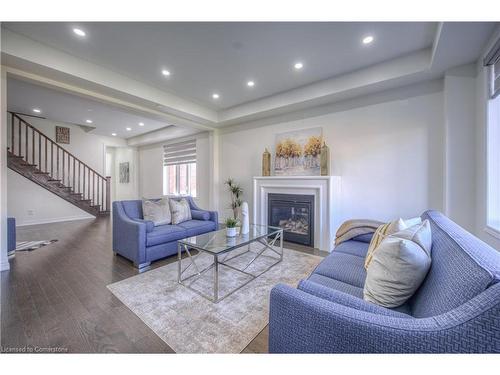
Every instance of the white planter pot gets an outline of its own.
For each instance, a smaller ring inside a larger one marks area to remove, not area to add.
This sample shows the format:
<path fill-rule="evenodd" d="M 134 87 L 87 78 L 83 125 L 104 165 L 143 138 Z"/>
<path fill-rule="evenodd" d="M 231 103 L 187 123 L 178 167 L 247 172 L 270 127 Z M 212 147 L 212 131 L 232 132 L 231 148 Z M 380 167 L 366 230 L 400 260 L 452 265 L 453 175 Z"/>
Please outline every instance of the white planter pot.
<path fill-rule="evenodd" d="M 229 237 L 235 237 L 237 234 L 237 228 L 233 227 L 235 228 L 226 228 L 226 236 Z"/>

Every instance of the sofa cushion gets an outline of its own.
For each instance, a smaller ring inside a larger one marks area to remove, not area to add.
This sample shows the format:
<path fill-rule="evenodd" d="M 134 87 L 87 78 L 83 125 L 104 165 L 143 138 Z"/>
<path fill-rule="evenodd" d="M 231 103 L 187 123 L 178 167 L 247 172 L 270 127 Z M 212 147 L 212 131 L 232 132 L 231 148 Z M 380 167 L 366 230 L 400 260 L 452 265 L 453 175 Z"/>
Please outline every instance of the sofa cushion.
<path fill-rule="evenodd" d="M 313 273 L 306 279 L 317 284 L 346 293 L 362 299 L 363 297 L 363 289 L 353 285 L 349 284 L 318 274 Z"/>
<path fill-rule="evenodd" d="M 432 241 L 429 221 L 425 220 L 422 224 L 418 224 L 386 237 L 378 247 L 374 254 L 367 271 L 367 275 L 364 288 L 364 299 L 375 304 L 385 307 L 392 308 L 402 305 L 412 296 L 422 283 L 431 265 L 431 257 L 430 253 Z"/>
<path fill-rule="evenodd" d="M 179 200 L 169 199 L 170 204 L 171 216 L 172 224 L 176 225 L 181 223 L 192 219 L 190 205 L 188 201 L 184 198 Z"/>
<path fill-rule="evenodd" d="M 365 301 L 359 297 L 334 289 L 321 285 L 309 280 L 302 280 L 299 284 L 298 289 L 320 298 L 358 310 L 364 311 L 381 315 L 398 317 L 403 318 L 410 318 L 412 316 L 392 309 L 384 308 Z"/>
<path fill-rule="evenodd" d="M 374 233 L 365 233 L 367 234 L 362 234 L 352 238 L 353 242 L 354 241 L 364 242 L 369 244 L 371 242 Z"/>
<path fill-rule="evenodd" d="M 177 225 L 179 227 L 183 228 L 186 232 L 186 237 L 190 237 L 216 230 L 215 229 L 215 223 L 211 221 L 197 220 L 189 220 Z"/>
<path fill-rule="evenodd" d="M 403 219 L 399 218 L 399 219 L 382 225 L 376 230 L 369 245 L 364 265 L 365 269 L 367 269 L 372 259 L 375 252 L 384 239 L 391 234 L 401 231 L 407 227 Z"/>
<path fill-rule="evenodd" d="M 364 259 L 366 255 L 368 247 L 368 243 L 360 241 L 357 241 L 351 240 L 342 243 L 334 248 L 334 252 L 337 252 L 344 253 L 361 257 Z"/>
<path fill-rule="evenodd" d="M 163 198 L 159 200 L 153 200 L 143 199 L 142 204 L 143 216 L 145 220 L 148 220 L 154 223 L 154 226 L 166 225 L 171 223 L 171 215 L 169 202 L 169 198 Z"/>
<path fill-rule="evenodd" d="M 465 303 L 482 292 L 492 284 L 500 280 L 500 253 L 459 226 L 442 214 L 436 211 L 427 211 L 422 215 L 422 219 L 428 219 L 431 225 L 432 235 L 432 264 L 426 278 L 421 286 L 409 302 L 411 306 L 413 317 L 426 317 L 438 315 L 451 310 Z"/>
<path fill-rule="evenodd" d="M 154 230 L 146 234 L 146 246 L 152 246 L 169 242 L 174 241 L 188 237 L 188 235 L 185 229 L 177 225 L 164 225 L 160 226 L 154 227 Z"/>
<path fill-rule="evenodd" d="M 191 210 L 192 219 L 198 220 L 202 220 L 206 221 L 210 220 L 210 214 L 208 211 L 196 210 Z"/>
<path fill-rule="evenodd" d="M 317 267 L 314 272 L 314 273 L 329 277 L 358 287 L 363 288 L 366 276 L 366 272 L 364 268 L 364 259 L 358 256 L 335 251 L 333 251 L 330 255 L 325 258 Z"/>

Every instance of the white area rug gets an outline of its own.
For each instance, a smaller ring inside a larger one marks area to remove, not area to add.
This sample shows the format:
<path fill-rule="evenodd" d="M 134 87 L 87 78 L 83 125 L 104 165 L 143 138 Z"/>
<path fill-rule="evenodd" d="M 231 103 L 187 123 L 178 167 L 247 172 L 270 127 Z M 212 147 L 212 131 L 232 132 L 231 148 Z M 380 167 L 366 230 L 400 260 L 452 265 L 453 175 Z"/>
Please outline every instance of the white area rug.
<path fill-rule="evenodd" d="M 175 351 L 179 353 L 239 353 L 249 344 L 268 323 L 269 303 L 269 295 L 273 286 L 280 283 L 296 286 L 299 281 L 308 276 L 322 258 L 284 248 L 284 260 L 233 294 L 216 304 L 209 301 L 183 286 L 177 283 L 177 266 L 176 262 L 112 284 L 108 285 L 109 290 L 118 298 Z M 226 267 L 220 266 L 220 288 L 222 295 L 231 287 L 236 286 L 245 281 L 245 277 Z M 194 281 L 191 285 L 200 290 L 206 286 L 205 292 L 210 292 L 213 278 L 213 272 L 208 270 L 207 275 Z M 250 252 L 229 262 L 236 266 L 248 263 L 257 247 Z M 259 267 L 263 270 L 267 261 L 274 261 L 270 258 L 264 257 L 246 271 L 258 273 Z M 202 253 L 197 262 L 201 269 L 210 264 L 212 258 Z M 189 263 L 189 259 L 183 259 L 183 270 Z M 191 266 L 186 273 L 187 277 L 193 267 Z M 273 252 L 265 251 L 272 256 Z"/>

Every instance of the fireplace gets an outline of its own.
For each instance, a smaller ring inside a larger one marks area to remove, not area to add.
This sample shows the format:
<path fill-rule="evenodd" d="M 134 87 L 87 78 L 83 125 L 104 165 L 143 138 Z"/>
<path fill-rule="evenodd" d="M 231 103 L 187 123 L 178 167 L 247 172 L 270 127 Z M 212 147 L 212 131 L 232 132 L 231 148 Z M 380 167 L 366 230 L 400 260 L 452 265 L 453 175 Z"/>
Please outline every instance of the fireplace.
<path fill-rule="evenodd" d="M 291 242 L 313 247 L 314 245 L 314 195 L 288 194 L 282 194 L 268 193 L 268 222 L 270 226 L 281 227 L 284 231 L 284 240 Z"/>

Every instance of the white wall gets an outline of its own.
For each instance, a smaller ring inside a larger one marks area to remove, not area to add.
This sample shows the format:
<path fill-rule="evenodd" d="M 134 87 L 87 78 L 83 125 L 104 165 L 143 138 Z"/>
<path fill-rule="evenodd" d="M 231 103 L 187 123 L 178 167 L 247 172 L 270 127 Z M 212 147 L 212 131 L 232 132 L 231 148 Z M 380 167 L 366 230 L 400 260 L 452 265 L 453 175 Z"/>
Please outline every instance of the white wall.
<path fill-rule="evenodd" d="M 0 73 L 0 137 L 0 271 L 4 271 L 10 268 L 7 256 L 7 217 L 8 213 L 7 206 L 7 111 L 6 95 L 7 91 L 7 81 L 6 72 L 2 66 Z"/>
<path fill-rule="evenodd" d="M 190 139 L 196 139 L 197 159 L 197 196 L 195 200 L 199 206 L 206 209 L 210 208 L 210 194 L 213 181 L 210 164 L 211 157 L 210 136 L 206 131 L 195 135 L 145 146 L 139 148 L 139 192 L 141 197 L 150 198 L 159 197 L 163 195 L 163 144 L 174 143 Z"/>
<path fill-rule="evenodd" d="M 114 188 L 114 200 L 122 200 L 139 199 L 139 161 L 138 150 L 134 147 L 117 147 L 114 151 L 114 159 L 113 163 L 114 167 L 114 174 L 111 178 L 115 181 Z M 120 163 L 129 162 L 129 183 L 121 183 L 119 180 L 119 173 Z"/>
<path fill-rule="evenodd" d="M 14 172 L 9 170 L 7 182 L 8 210 L 8 215 L 15 217 L 17 226 L 88 218 L 92 216 L 83 211 Z M 126 146 L 126 141 L 120 138 L 100 136 L 85 132 L 78 126 L 70 124 L 53 122 L 48 120 L 28 117 L 24 119 L 46 135 L 53 139 L 55 138 L 55 125 L 70 127 L 70 144 L 60 145 L 101 174 L 105 174 L 105 146 Z"/>
<path fill-rule="evenodd" d="M 476 180 L 475 170 L 476 158 L 476 76 L 475 65 L 470 65 L 446 74 L 444 80 L 444 105 L 445 127 L 445 150 L 446 154 L 445 171 L 445 214 L 458 224 L 470 231 L 475 232 Z"/>
<path fill-rule="evenodd" d="M 331 174 L 341 176 L 341 204 L 338 221 L 354 218 L 368 218 L 388 220 L 400 217 L 414 217 L 429 208 L 443 210 L 443 104 L 442 81 L 413 88 L 408 88 L 347 102 L 342 105 L 332 105 L 330 113 L 282 122 L 267 126 L 244 129 L 252 125 L 241 125 L 236 132 L 230 129 L 220 135 L 220 172 L 222 181 L 232 176 L 243 187 L 245 199 L 252 208 L 252 177 L 261 175 L 261 156 L 266 146 L 272 152 L 276 134 L 295 129 L 322 127 L 325 140 L 330 148 L 331 162 Z M 220 201 L 219 210 L 224 217 L 231 213 L 228 209 L 229 195 L 223 187 L 219 194 Z"/>

